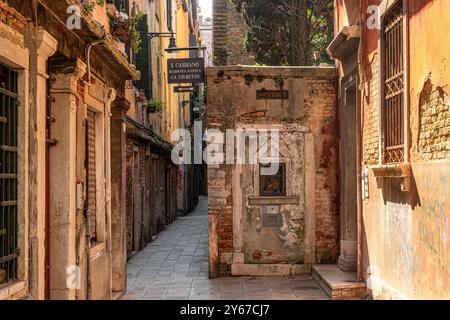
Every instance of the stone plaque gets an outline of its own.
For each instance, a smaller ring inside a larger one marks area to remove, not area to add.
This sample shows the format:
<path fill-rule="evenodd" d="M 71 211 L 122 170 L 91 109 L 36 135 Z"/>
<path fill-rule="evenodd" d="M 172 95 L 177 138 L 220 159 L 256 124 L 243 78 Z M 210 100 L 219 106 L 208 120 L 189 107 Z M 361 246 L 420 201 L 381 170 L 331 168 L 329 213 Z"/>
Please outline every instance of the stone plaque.
<path fill-rule="evenodd" d="M 263 227 L 275 227 L 279 228 L 282 227 L 282 215 L 280 214 L 264 214 L 263 217 Z"/>
<path fill-rule="evenodd" d="M 289 91 L 285 90 L 257 90 L 256 92 L 257 100 L 288 100 L 289 98 Z"/>

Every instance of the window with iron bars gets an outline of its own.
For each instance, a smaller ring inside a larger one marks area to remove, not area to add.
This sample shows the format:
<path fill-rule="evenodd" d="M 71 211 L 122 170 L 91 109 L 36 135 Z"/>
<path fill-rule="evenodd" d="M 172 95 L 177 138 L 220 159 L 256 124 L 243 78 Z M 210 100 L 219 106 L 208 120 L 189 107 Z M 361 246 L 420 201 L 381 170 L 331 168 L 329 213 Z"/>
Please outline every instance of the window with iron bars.
<path fill-rule="evenodd" d="M 0 285 L 17 279 L 17 263 L 19 251 L 17 245 L 18 223 L 17 224 L 18 208 L 18 73 L 0 64 Z"/>
<path fill-rule="evenodd" d="M 405 139 L 404 135 L 405 121 L 404 117 L 405 99 L 405 86 L 406 72 L 404 62 L 405 45 L 404 44 L 404 18 L 403 1 L 399 0 L 386 14 L 383 20 L 382 33 L 383 59 L 382 57 L 383 89 L 382 114 L 383 124 L 383 159 L 385 164 L 396 163 L 402 163 L 405 159 Z"/>

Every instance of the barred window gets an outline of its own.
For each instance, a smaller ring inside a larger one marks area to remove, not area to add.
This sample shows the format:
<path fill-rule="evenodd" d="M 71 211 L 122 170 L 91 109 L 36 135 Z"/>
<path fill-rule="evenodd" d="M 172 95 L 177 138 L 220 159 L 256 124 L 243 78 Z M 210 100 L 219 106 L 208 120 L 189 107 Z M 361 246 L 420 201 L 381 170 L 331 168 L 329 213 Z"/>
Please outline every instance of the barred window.
<path fill-rule="evenodd" d="M 405 159 L 404 149 L 405 145 L 404 136 L 405 121 L 404 116 L 405 100 L 404 96 L 405 92 L 405 78 L 404 55 L 405 51 L 404 40 L 404 25 L 403 2 L 404 1 L 400 0 L 387 12 L 383 20 L 382 29 L 382 47 L 383 56 L 382 61 L 383 83 L 382 120 L 383 118 L 383 155 L 384 163 L 402 163 Z"/>
<path fill-rule="evenodd" d="M 2 65 L 0 65 L 0 285 L 17 279 L 17 260 L 19 252 L 17 245 L 18 225 L 17 221 L 18 213 L 18 73 Z"/>

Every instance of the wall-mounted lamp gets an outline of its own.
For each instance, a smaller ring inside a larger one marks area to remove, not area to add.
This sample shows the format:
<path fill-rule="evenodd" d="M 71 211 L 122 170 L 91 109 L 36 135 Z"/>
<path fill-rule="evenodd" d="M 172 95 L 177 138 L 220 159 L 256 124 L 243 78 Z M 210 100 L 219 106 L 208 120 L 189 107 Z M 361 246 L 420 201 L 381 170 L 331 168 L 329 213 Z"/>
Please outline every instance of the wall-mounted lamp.
<path fill-rule="evenodd" d="M 168 52 L 173 52 L 171 51 L 167 51 L 169 50 L 173 50 L 177 49 L 176 42 L 176 41 L 175 37 L 171 36 L 169 41 L 169 45 L 168 49 L 165 50 Z"/>
<path fill-rule="evenodd" d="M 150 40 L 156 37 L 170 38 L 169 42 L 169 46 L 166 50 L 167 52 L 171 52 L 177 50 L 175 34 L 174 32 L 152 32 L 147 34 Z"/>

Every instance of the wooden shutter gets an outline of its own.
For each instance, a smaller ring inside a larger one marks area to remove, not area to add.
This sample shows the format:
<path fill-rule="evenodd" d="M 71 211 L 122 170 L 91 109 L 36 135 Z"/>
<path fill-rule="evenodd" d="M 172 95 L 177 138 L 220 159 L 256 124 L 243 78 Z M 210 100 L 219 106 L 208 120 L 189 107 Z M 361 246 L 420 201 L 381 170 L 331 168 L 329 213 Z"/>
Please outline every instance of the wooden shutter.
<path fill-rule="evenodd" d="M 87 118 L 87 141 L 86 145 L 87 149 L 87 166 L 88 170 L 87 183 L 87 197 L 89 213 L 90 233 L 92 239 L 96 239 L 97 211 L 97 193 L 96 186 L 97 188 L 96 169 L 96 152 L 95 148 L 96 144 L 96 125 L 95 120 L 96 114 L 88 109 Z"/>
<path fill-rule="evenodd" d="M 141 49 L 135 56 L 135 61 L 136 67 L 141 73 L 141 79 L 135 83 L 140 90 L 144 90 L 145 94 L 150 97 L 152 93 L 151 86 L 152 88 L 151 73 L 151 65 L 150 61 L 151 57 L 151 49 L 148 36 L 148 32 L 147 15 L 144 15 L 138 26 L 138 30 L 140 33 L 142 41 L 141 45 Z"/>

